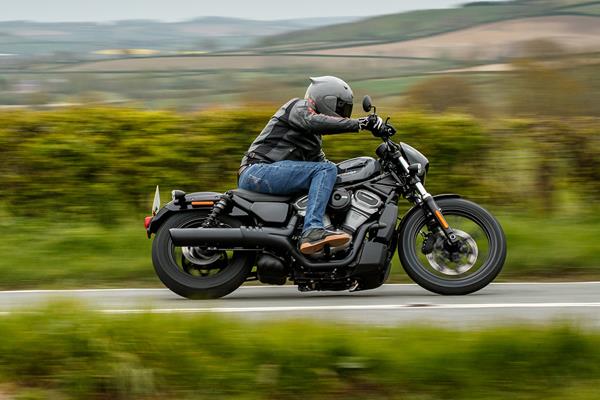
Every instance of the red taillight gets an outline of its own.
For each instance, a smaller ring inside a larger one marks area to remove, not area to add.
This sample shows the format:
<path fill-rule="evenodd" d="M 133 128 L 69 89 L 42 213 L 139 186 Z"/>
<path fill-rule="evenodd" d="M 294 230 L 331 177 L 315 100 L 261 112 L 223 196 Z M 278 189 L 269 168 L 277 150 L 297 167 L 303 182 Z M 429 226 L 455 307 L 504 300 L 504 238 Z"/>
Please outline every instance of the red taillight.
<path fill-rule="evenodd" d="M 148 229 L 153 218 L 152 216 L 147 216 L 146 218 L 145 216 L 144 223 L 145 229 Z"/>

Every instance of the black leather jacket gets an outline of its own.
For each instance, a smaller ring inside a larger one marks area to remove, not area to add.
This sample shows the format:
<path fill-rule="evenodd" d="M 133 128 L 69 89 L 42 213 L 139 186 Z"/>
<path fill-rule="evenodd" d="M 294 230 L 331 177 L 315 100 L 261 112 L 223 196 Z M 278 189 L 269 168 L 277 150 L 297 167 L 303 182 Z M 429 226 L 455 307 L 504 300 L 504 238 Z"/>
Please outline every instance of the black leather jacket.
<path fill-rule="evenodd" d="M 242 166 L 256 162 L 265 162 L 270 163 L 285 160 L 310 161 L 326 161 L 322 148 L 322 140 L 321 135 L 349 132 L 357 132 L 359 128 L 358 120 L 349 118 L 333 117 L 317 113 L 309 100 L 295 98 L 284 104 L 270 120 L 260 134 L 254 141 L 242 159 Z"/>

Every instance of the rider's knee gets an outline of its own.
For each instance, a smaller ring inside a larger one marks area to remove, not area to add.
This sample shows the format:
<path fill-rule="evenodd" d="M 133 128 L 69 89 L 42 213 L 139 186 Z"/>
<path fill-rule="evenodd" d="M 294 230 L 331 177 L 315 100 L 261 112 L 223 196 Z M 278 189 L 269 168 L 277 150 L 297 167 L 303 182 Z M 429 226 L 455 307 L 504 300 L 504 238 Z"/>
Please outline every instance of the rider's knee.
<path fill-rule="evenodd" d="M 325 171 L 332 174 L 334 173 L 337 174 L 337 167 L 335 164 L 328 162 L 324 162 L 321 168 Z"/>

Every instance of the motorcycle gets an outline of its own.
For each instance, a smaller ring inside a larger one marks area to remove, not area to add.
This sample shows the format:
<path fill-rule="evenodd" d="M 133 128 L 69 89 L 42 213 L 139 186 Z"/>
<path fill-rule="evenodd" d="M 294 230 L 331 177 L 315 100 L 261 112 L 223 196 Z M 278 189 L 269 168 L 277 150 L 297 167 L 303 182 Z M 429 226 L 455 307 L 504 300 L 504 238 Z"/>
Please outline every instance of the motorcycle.
<path fill-rule="evenodd" d="M 157 186 L 152 216 L 145 218 L 145 225 L 148 237 L 155 235 L 152 248 L 153 265 L 160 280 L 172 291 L 184 297 L 198 299 L 220 298 L 232 292 L 245 282 L 257 280 L 265 284 L 282 285 L 291 280 L 301 291 L 349 290 L 356 291 L 378 288 L 388 279 L 396 247 L 403 268 L 412 280 L 429 291 L 445 295 L 465 295 L 481 289 L 493 281 L 502 269 L 506 254 L 506 240 L 499 222 L 484 208 L 456 194 L 430 195 L 424 185 L 429 166 L 428 158 L 406 143 L 396 143 L 390 139 L 395 131 L 388 118 L 378 135 L 383 141 L 375 151 L 378 158 L 358 157 L 339 163 L 337 180 L 328 204 L 324 221 L 327 229 L 340 229 L 352 235 L 352 241 L 343 247 L 326 248 L 310 257 L 299 252 L 297 244 L 300 237 L 308 198 L 306 194 L 279 196 L 254 192 L 238 188 L 223 193 L 209 192 L 186 193 L 177 189 L 172 192 L 172 200 L 161 209 Z M 399 217 L 398 202 L 402 196 L 414 205 L 403 217 Z M 362 106 L 366 113 L 377 116 L 370 97 L 365 95 Z"/>

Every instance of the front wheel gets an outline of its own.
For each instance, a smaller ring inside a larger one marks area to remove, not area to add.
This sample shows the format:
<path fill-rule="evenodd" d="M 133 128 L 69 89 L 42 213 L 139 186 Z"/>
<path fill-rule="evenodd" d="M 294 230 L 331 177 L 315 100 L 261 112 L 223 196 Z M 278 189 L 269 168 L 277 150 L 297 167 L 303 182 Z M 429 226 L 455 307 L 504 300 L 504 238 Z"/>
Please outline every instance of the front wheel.
<path fill-rule="evenodd" d="M 459 239 L 459 245 L 453 248 L 447 247 L 445 234 L 428 220 L 423 209 L 413 209 L 401 223 L 398 246 L 400 261 L 405 271 L 417 284 L 430 291 L 445 295 L 463 295 L 477 291 L 488 285 L 501 272 L 506 256 L 506 240 L 500 224 L 487 210 L 472 202 L 458 198 L 447 198 L 436 201 L 448 223 Z"/>

